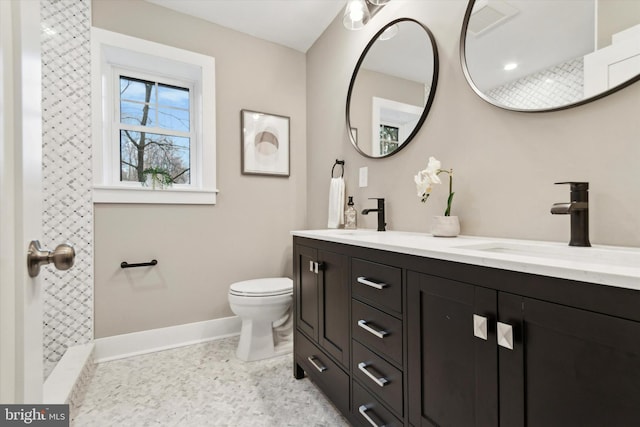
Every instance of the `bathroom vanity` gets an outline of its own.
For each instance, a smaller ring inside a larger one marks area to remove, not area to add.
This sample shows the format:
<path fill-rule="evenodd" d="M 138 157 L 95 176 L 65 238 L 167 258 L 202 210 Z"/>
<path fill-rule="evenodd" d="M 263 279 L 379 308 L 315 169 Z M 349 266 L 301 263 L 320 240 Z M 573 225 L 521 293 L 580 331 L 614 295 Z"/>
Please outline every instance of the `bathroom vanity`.
<path fill-rule="evenodd" d="M 606 247 L 576 248 L 557 243 L 461 237 L 450 239 L 435 238 L 427 234 L 362 230 L 293 231 L 295 328 L 294 353 L 294 376 L 301 379 L 306 373 L 353 425 L 372 426 L 568 426 L 640 426 L 640 250 Z"/>

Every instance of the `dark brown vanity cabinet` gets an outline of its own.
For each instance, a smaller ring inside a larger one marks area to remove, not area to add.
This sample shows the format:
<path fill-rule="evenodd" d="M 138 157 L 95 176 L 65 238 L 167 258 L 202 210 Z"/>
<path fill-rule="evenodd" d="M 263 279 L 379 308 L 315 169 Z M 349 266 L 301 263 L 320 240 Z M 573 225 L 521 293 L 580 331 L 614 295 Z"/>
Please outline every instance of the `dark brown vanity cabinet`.
<path fill-rule="evenodd" d="M 294 245 L 294 297 L 295 301 L 294 372 L 296 378 L 302 378 L 305 372 L 316 382 L 343 412 L 349 411 L 349 351 L 350 345 L 349 322 L 350 295 L 349 288 L 349 258 L 337 252 L 321 250 L 311 246 Z"/>
<path fill-rule="evenodd" d="M 408 347 L 409 421 L 416 426 L 498 426 L 498 401 L 497 348 L 495 336 L 496 291 L 430 275 L 409 272 L 407 276 Z M 486 340 L 474 336 L 473 320 L 475 314 L 487 320 L 479 329 L 486 327 Z"/>
<path fill-rule="evenodd" d="M 300 378 L 305 370 L 353 425 L 468 427 L 563 427 L 640 426 L 640 291 L 523 273 L 296 237 L 294 241 L 295 298 L 296 306 L 295 376 Z"/>
<path fill-rule="evenodd" d="M 501 292 L 498 296 L 498 320 L 514 327 L 514 350 L 499 346 L 498 359 L 501 425 L 538 427 L 567 426 L 572 425 L 584 427 L 615 426 L 623 427 L 640 425 L 640 323 L 603 314 Z"/>
<path fill-rule="evenodd" d="M 408 352 L 416 357 L 409 357 L 409 421 L 416 426 L 511 426 L 515 427 L 614 426 L 640 425 L 640 323 L 590 311 L 423 274 L 408 272 Z"/>

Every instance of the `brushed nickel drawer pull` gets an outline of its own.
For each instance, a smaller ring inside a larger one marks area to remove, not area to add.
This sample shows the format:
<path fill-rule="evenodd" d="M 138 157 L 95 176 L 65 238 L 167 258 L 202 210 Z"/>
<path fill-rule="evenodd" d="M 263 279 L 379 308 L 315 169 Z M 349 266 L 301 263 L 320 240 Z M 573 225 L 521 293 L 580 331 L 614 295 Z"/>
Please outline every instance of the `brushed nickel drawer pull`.
<path fill-rule="evenodd" d="M 389 286 L 388 284 L 381 282 L 375 282 L 368 279 L 364 277 L 361 276 L 357 278 L 357 282 L 376 289 L 381 290 Z"/>
<path fill-rule="evenodd" d="M 328 369 L 326 366 L 317 364 L 315 361 L 316 360 L 317 360 L 316 356 L 309 356 L 307 359 L 318 371 L 322 373 Z"/>
<path fill-rule="evenodd" d="M 358 326 L 364 329 L 368 332 L 379 338 L 383 338 L 389 334 L 389 333 L 390 332 L 377 330 L 368 325 L 367 321 L 361 319 L 361 320 L 358 321 Z"/>
<path fill-rule="evenodd" d="M 361 415 L 374 427 L 384 427 L 384 425 L 378 425 L 367 413 L 368 410 L 369 412 L 369 408 L 365 405 L 361 405 L 358 410 Z"/>
<path fill-rule="evenodd" d="M 378 385 L 381 387 L 383 387 L 389 383 L 389 382 L 390 381 L 383 377 L 379 378 L 377 377 L 367 370 L 367 367 L 370 366 L 363 362 L 358 363 L 358 369 L 365 374 L 371 379 Z"/>

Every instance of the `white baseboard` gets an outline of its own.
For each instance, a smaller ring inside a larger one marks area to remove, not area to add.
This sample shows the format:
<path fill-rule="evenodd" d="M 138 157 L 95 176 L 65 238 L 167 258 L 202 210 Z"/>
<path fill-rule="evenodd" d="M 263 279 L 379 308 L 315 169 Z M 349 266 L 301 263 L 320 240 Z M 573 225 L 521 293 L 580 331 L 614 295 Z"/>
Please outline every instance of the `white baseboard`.
<path fill-rule="evenodd" d="M 229 317 L 181 325 L 95 339 L 95 362 L 99 363 L 179 347 L 239 335 L 241 327 L 241 319 L 237 316 Z"/>

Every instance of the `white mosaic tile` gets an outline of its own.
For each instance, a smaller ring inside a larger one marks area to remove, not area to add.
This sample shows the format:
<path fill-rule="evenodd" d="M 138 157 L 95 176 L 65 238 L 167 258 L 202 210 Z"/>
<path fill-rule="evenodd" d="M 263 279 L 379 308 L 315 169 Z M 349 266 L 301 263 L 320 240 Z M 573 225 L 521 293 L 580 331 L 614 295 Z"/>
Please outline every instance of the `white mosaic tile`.
<path fill-rule="evenodd" d="M 87 386 L 83 401 L 75 412 L 72 426 L 196 426 L 245 427 L 323 426 L 340 427 L 350 425 L 309 379 L 297 380 L 293 378 L 293 363 L 291 354 L 270 359 L 246 363 L 237 359 L 234 354 L 238 338 L 234 337 L 191 346 L 98 364 L 93 377 Z"/>
<path fill-rule="evenodd" d="M 582 57 L 572 60 L 530 75 L 491 90 L 487 95 L 501 104 L 512 108 L 537 109 L 548 108 L 573 103 L 583 99 L 583 92 L 584 66 Z"/>
<path fill-rule="evenodd" d="M 42 247 L 52 250 L 60 243 L 69 242 L 76 250 L 76 261 L 71 270 L 61 272 L 49 267 L 43 269 L 44 285 L 44 376 L 47 377 L 68 347 L 89 342 L 93 336 L 93 287 L 92 258 L 93 222 L 91 161 L 90 56 L 90 25 L 91 15 L 90 0 L 41 0 L 42 91 L 43 121 L 43 216 L 44 234 L 41 240 Z"/>

